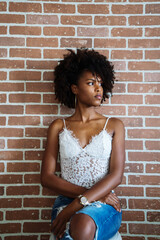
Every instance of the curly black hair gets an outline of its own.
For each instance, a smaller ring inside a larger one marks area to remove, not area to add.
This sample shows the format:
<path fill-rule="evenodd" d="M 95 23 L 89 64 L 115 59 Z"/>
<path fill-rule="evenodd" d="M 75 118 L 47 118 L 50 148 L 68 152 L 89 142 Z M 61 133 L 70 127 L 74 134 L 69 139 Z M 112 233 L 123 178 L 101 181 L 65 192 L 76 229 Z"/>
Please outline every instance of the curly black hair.
<path fill-rule="evenodd" d="M 105 56 L 94 50 L 90 50 L 87 48 L 78 48 L 76 53 L 70 49 L 66 49 L 70 52 L 63 55 L 64 59 L 59 61 L 59 64 L 55 68 L 54 75 L 54 79 L 55 99 L 59 99 L 59 102 L 70 108 L 75 108 L 75 94 L 72 92 L 71 87 L 72 84 L 78 85 L 78 81 L 82 74 L 86 71 L 92 72 L 93 76 L 97 75 L 100 76 L 103 82 L 102 84 L 103 90 L 103 95 L 101 103 L 107 98 L 112 95 L 112 89 L 114 84 L 115 76 L 114 67 L 112 64 Z"/>

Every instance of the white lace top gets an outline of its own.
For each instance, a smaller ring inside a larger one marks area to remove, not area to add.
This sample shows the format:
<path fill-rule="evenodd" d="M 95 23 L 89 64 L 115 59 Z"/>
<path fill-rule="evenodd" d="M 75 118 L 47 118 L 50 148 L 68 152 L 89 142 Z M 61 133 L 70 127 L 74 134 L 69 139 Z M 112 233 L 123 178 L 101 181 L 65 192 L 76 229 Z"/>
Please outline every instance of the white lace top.
<path fill-rule="evenodd" d="M 109 163 L 112 146 L 112 135 L 105 130 L 109 118 L 107 118 L 104 128 L 96 135 L 92 137 L 89 143 L 83 148 L 81 146 L 78 138 L 76 138 L 72 131 L 66 128 L 65 120 L 63 118 L 64 124 L 64 128 L 59 134 L 59 150 L 60 158 L 61 172 L 62 178 L 74 184 L 85 187 L 89 189 L 90 188 L 107 174 L 109 169 Z"/>

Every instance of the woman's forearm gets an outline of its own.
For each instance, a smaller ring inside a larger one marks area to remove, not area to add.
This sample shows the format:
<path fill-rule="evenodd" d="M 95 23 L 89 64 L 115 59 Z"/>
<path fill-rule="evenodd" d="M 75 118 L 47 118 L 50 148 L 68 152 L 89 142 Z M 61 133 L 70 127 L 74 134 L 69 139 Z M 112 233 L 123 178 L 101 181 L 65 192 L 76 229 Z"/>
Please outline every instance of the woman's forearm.
<path fill-rule="evenodd" d="M 54 174 L 50 174 L 41 179 L 41 182 L 42 186 L 50 189 L 53 190 L 59 194 L 61 194 L 68 197 L 75 198 L 79 195 L 84 193 L 87 189 L 83 187 L 73 184 L 59 177 Z"/>

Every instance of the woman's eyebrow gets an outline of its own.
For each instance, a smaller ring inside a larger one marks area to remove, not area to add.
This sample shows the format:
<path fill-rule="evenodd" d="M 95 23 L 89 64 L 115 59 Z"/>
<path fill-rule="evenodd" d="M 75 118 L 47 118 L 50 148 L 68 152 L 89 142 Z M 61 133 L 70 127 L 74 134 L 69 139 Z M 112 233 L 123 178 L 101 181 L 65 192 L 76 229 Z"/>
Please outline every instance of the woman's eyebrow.
<path fill-rule="evenodd" d="M 88 80 L 97 81 L 97 79 L 86 79 L 86 82 Z M 100 80 L 102 79 L 98 80 L 99 82 L 103 80 Z"/>

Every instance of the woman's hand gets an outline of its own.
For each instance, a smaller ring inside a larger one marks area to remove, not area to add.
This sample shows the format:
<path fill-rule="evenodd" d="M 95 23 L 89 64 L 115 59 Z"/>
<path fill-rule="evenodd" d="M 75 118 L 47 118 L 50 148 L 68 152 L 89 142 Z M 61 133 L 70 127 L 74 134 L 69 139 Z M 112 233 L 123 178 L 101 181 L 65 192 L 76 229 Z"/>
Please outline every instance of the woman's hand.
<path fill-rule="evenodd" d="M 105 202 L 105 203 L 110 205 L 114 207 L 117 211 L 121 212 L 121 203 L 119 199 L 116 195 L 115 193 L 110 192 L 110 193 L 106 195 L 106 196 L 100 199 L 101 202 Z"/>
<path fill-rule="evenodd" d="M 57 216 L 55 220 L 53 220 L 53 222 L 51 226 L 51 230 L 54 234 L 56 236 L 56 240 L 57 240 L 63 237 L 65 229 L 66 229 L 66 225 L 67 223 L 70 219 L 73 214 L 71 214 L 68 210 L 66 206 Z"/>

